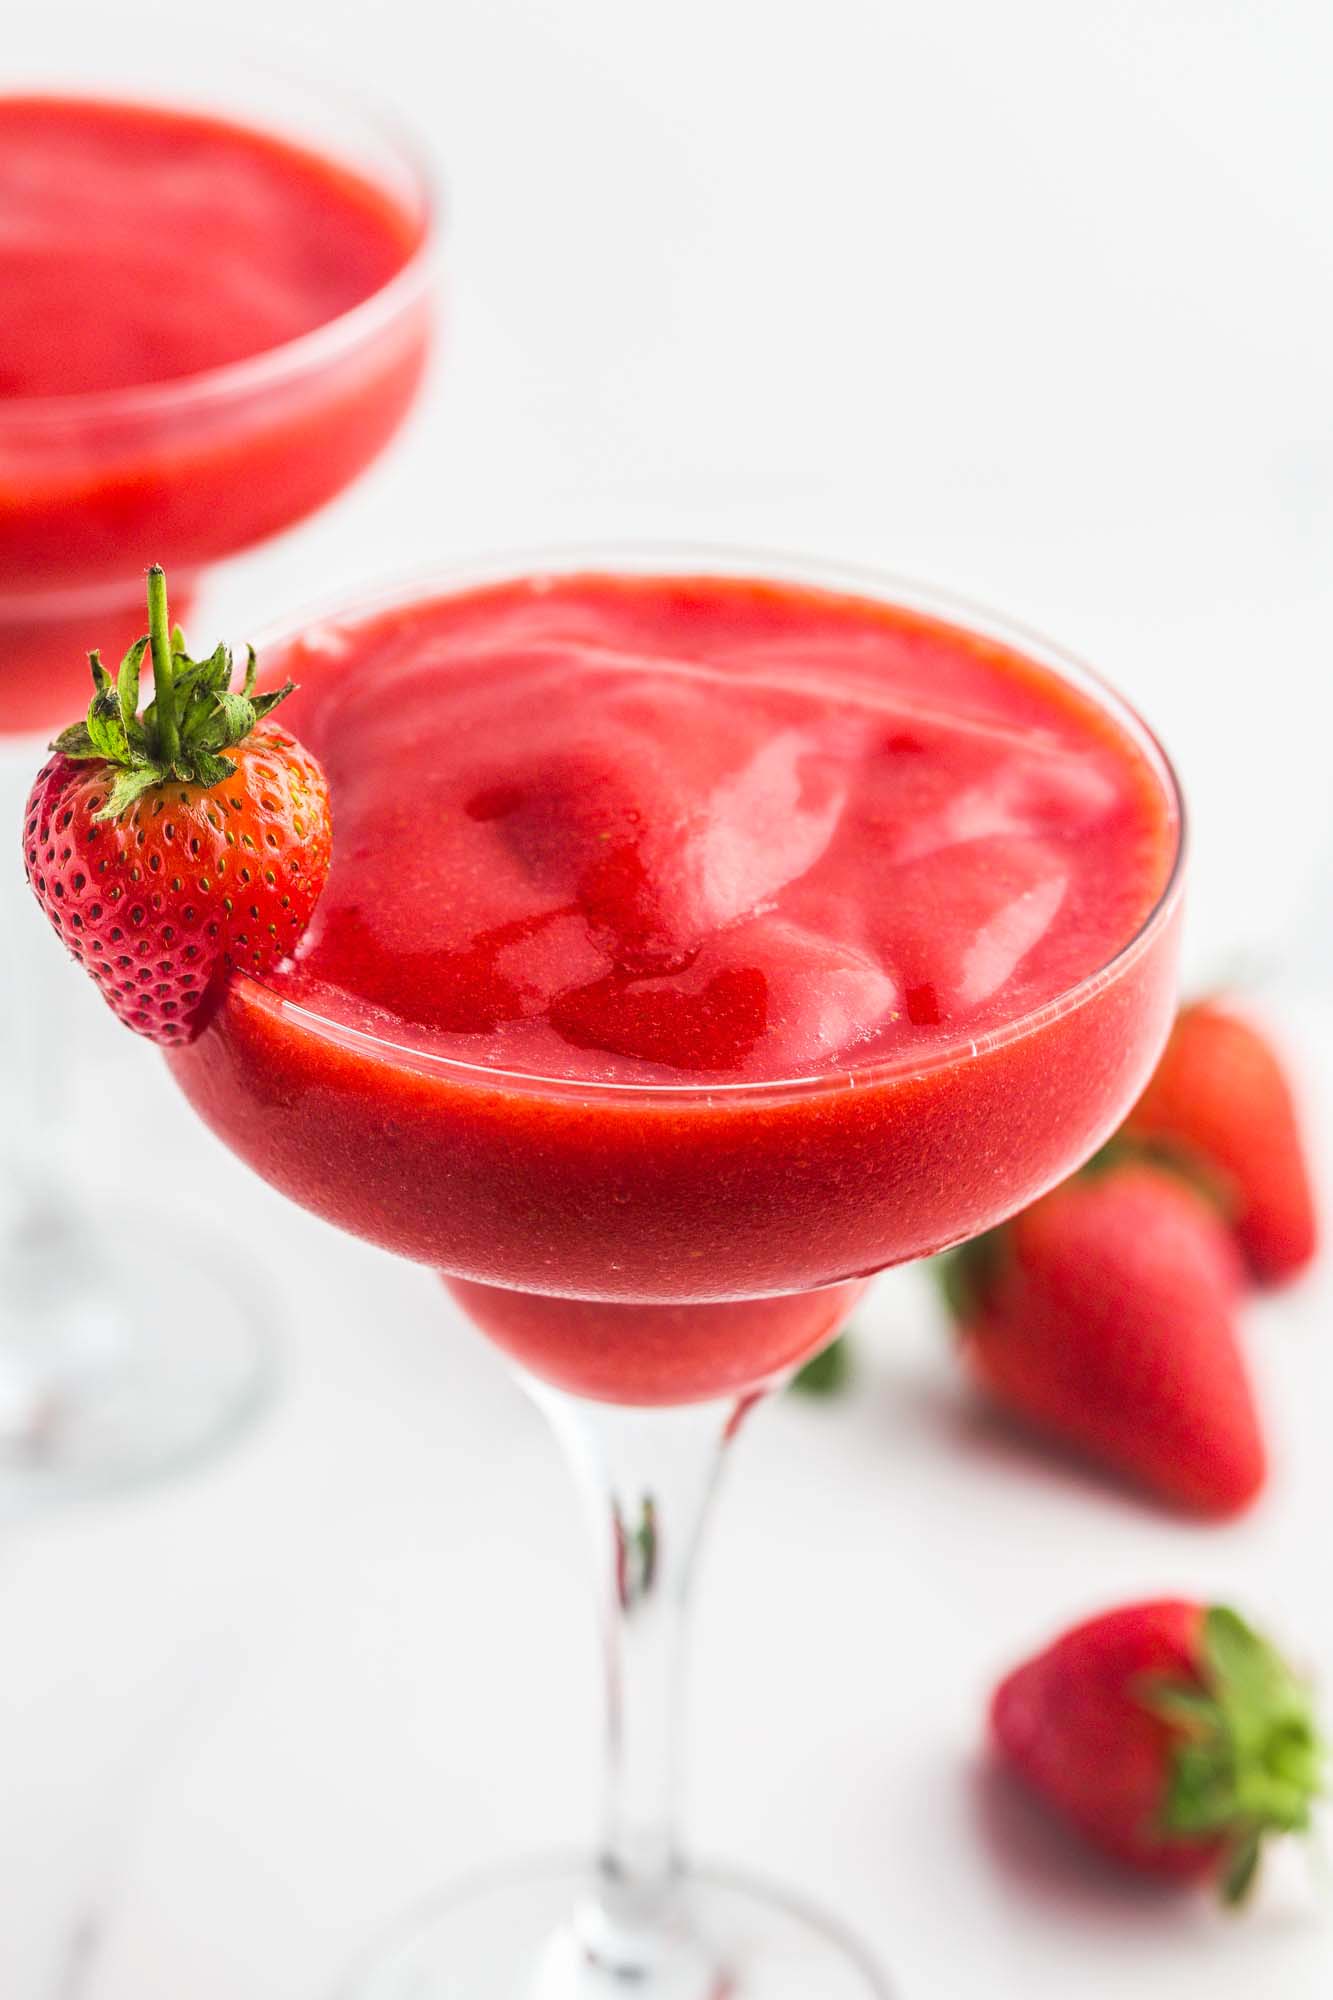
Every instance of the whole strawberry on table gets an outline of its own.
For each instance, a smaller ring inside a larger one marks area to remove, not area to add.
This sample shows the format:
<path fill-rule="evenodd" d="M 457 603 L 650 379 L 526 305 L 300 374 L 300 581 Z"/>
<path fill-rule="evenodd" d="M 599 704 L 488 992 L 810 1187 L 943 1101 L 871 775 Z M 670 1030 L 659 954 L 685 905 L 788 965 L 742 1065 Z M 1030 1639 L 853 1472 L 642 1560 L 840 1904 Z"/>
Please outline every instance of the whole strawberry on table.
<path fill-rule="evenodd" d="M 271 717 L 294 684 L 259 694 L 253 648 L 240 688 L 233 688 L 233 657 L 224 645 L 202 660 L 188 655 L 182 632 L 170 625 L 164 573 L 156 566 L 148 572 L 149 632 L 129 650 L 114 677 L 90 654 L 94 693 L 85 719 L 64 730 L 33 785 L 24 814 L 23 855 L 30 884 L 54 928 L 124 1023 L 161 1044 L 176 1047 L 202 1032 L 233 966 L 262 972 L 290 954 L 309 921 L 328 872 L 332 837 L 327 783 L 317 760 Z M 139 715 L 140 680 L 145 658 L 152 665 L 153 699 Z"/>
<path fill-rule="evenodd" d="M 1175 1882 L 1213 1881 L 1227 1903 L 1240 1903 L 1254 1883 L 1263 1848 L 1276 1835 L 1307 1832 L 1323 1779 L 1324 1757 L 1308 1689 L 1276 1651 L 1232 1610 L 1182 1600 L 1129 1604 L 1080 1624 L 1005 1677 L 993 1696 L 989 1723 L 998 1760 L 1055 1815 L 1098 1849 L 1137 1871 Z"/>
<path fill-rule="evenodd" d="M 993 1400 L 1031 1427 L 1099 1461 L 1170 1503 L 1207 1516 L 1233 1514 L 1249 1504 L 1264 1485 L 1268 1454 L 1239 1338 L 1238 1311 L 1247 1285 L 1291 1279 L 1313 1259 L 1317 1236 L 1313 1195 L 1292 1092 L 1277 1054 L 1257 1027 L 1211 1000 L 1183 1009 L 1155 1075 L 1120 1130 L 1099 1158 L 1013 1220 L 942 1259 L 939 1267 L 964 1359 Z"/>
<path fill-rule="evenodd" d="M 1318 1234 L 1313 1190 L 1292 1089 L 1278 1051 L 1253 1021 L 1216 1000 L 1201 1000 L 1183 1009 L 1153 1077 L 1122 1127 L 1121 1139 L 1183 1175 L 1194 1178 L 1224 1218 L 1257 1284 L 1281 1283 L 1298 1275 L 1314 1259 Z"/>

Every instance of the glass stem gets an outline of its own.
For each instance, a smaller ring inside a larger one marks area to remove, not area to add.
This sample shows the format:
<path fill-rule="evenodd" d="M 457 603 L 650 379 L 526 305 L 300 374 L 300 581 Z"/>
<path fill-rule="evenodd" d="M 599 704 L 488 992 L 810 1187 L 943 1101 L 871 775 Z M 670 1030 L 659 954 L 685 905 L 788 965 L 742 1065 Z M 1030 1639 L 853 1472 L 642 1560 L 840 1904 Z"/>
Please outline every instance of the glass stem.
<path fill-rule="evenodd" d="M 642 1409 L 587 1402 L 529 1383 L 566 1450 L 587 1502 L 594 1535 L 606 1670 L 606 1796 L 595 1893 L 580 1917 L 580 1941 L 590 1961 L 618 1979 L 649 1977 L 680 1941 L 676 1891 L 681 1869 L 677 1813 L 682 1754 L 686 1608 L 694 1563 L 727 1445 L 737 1426 L 736 1401 L 667 1409 Z"/>

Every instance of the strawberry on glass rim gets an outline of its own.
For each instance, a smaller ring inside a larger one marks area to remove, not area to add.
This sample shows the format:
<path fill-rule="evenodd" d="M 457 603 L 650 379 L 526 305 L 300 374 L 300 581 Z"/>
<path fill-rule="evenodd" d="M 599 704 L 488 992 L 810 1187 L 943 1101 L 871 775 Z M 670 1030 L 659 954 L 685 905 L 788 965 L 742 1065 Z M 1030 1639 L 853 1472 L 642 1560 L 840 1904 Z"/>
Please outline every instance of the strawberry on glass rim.
<path fill-rule="evenodd" d="M 62 730 L 30 790 L 23 814 L 23 861 L 31 889 L 53 928 L 121 1021 L 164 1047 L 181 1049 L 202 1031 L 235 965 L 262 973 L 293 951 L 322 889 L 330 858 L 328 790 L 320 765 L 274 717 L 292 684 L 259 693 L 253 649 L 238 680 L 226 646 L 195 659 L 169 618 L 165 574 L 156 565 L 148 572 L 148 631 L 132 645 L 113 675 L 92 652 L 93 695 L 84 719 Z M 175 1471 L 230 1435 L 263 1397 L 269 1378 L 267 1330 L 243 1279 L 176 1218 L 147 1271 L 66 1185 L 41 1174 L 39 1160 L 19 1163 L 25 1204 L 7 1238 L 0 1298 L 0 1516 Z M 21 1116 L 9 1122 L 20 1145 L 40 1137 Z M 179 1338 L 179 1300 L 190 1298 L 189 1340 Z M 152 698 L 139 713 L 143 669 L 152 671 Z M 52 1244 L 59 1249 L 58 1285 L 51 1275 Z"/>
<path fill-rule="evenodd" d="M 291 681 L 271 692 L 256 692 L 257 661 L 251 647 L 242 686 L 234 689 L 232 653 L 222 644 L 202 660 L 188 655 L 181 629 L 170 625 L 164 572 L 156 565 L 148 573 L 149 632 L 130 648 L 114 678 L 91 652 L 94 691 L 85 720 L 62 731 L 29 796 L 23 829 L 27 880 L 52 925 L 124 1024 L 164 1046 L 180 1046 L 199 1033 L 229 968 L 239 963 L 260 974 L 290 953 L 308 922 L 328 872 L 331 841 L 328 787 L 318 761 L 270 717 L 295 687 Z M 139 716 L 140 674 L 146 656 L 153 671 L 153 700 Z"/>

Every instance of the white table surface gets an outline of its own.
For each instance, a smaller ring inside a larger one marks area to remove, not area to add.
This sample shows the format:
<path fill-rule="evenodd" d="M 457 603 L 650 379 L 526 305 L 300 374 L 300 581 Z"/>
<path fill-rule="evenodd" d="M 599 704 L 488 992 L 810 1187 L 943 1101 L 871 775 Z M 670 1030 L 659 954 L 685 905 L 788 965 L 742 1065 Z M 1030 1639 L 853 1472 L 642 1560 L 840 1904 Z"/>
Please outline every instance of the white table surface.
<path fill-rule="evenodd" d="M 618 0 L 179 5 L 116 11 L 115 32 L 172 42 L 222 32 L 343 80 L 369 79 L 421 129 L 450 181 L 449 330 L 425 407 L 381 467 L 325 518 L 213 579 L 205 619 L 237 635 L 313 598 L 478 548 L 635 534 L 773 545 L 888 565 L 988 597 L 1085 651 L 1145 708 L 1178 755 L 1195 812 L 1192 978 L 1256 968 L 1323 1091 L 1316 1136 L 1333 1140 L 1333 949 L 1329 949 L 1333 448 L 1333 138 L 1326 110 L 1333 18 L 1322 4 L 945 0 L 929 9 L 835 0 L 818 9 L 697 0 L 654 11 Z M 91 995 L 79 1012 L 89 1123 L 130 1088 L 143 1103 L 136 1130 L 105 1157 L 123 1184 L 169 1183 L 240 1233 L 273 1303 L 288 1379 L 270 1418 L 224 1461 L 164 1491 L 10 1530 L 0 1553 L 0 1994 L 49 2000 L 53 1937 L 74 1908 L 103 1912 L 78 2000 L 316 2000 L 397 1908 L 470 1866 L 588 1837 L 597 1793 L 596 1659 L 579 1521 L 552 1444 L 491 1353 L 453 1317 L 435 1283 L 285 1207 L 192 1125 L 151 1053 L 120 1038 Z M 700 1590 L 690 1827 L 700 1850 L 787 1878 L 858 1925 L 898 1973 L 904 2000 L 1123 2000 L 1325 2000 L 1333 1985 L 1329 1891 L 1288 1859 L 1246 1924 L 1121 1883 L 1066 1850 L 983 1778 L 977 1748 L 985 1691 L 1001 1668 L 1077 1613 L 1161 1589 L 1230 1597 L 1281 1632 L 1333 1689 L 1333 1602 L 1325 1584 L 1333 1471 L 1333 1282 L 1327 1272 L 1250 1315 L 1249 1338 L 1278 1460 L 1270 1494 L 1240 1525 L 1192 1528 L 1015 1447 L 971 1412 L 920 1278 L 886 1280 L 871 1312 L 861 1390 L 837 1407 L 775 1406 L 745 1440 Z M 6 23 L 7 57 L 95 32 L 87 0 Z"/>

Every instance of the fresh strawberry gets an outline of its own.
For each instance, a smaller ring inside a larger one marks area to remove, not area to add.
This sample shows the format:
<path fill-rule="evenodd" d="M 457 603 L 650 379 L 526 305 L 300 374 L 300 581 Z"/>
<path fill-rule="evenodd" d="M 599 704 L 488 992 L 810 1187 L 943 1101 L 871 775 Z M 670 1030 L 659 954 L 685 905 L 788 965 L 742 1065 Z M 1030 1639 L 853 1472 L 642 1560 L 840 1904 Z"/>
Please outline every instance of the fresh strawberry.
<path fill-rule="evenodd" d="M 1256 1027 L 1214 1002 L 1200 1002 L 1183 1009 L 1156 1073 L 1123 1127 L 1126 1137 L 1173 1155 L 1199 1173 L 1223 1204 L 1254 1276 L 1272 1283 L 1295 1274 L 1311 1260 L 1316 1246 L 1316 1221 L 1310 1179 L 1291 1089 L 1277 1053 Z"/>
<path fill-rule="evenodd" d="M 1253 1883 L 1264 1842 L 1272 1834 L 1307 1831 L 1312 1801 L 1320 1789 L 1323 1759 L 1309 1693 L 1274 1650 L 1230 1610 L 1180 1600 L 1135 1604 L 1084 1622 L 1005 1678 L 992 1699 L 991 1730 L 1000 1757 L 1038 1796 L 1096 1846 L 1123 1863 L 1172 1880 L 1216 1879 L 1227 1902 L 1239 1902 Z"/>
<path fill-rule="evenodd" d="M 241 691 L 231 691 L 232 660 L 225 646 L 201 662 L 188 658 L 180 630 L 169 627 L 164 574 L 154 567 L 148 580 L 149 633 L 128 652 L 115 679 L 90 655 L 95 691 L 85 722 L 65 730 L 32 788 L 25 813 L 24 857 L 32 890 L 68 949 L 98 983 L 108 1003 L 125 1023 L 163 1045 L 181 1045 L 200 1032 L 231 966 L 262 972 L 291 952 L 310 918 L 328 871 L 331 840 L 327 784 L 317 761 L 268 717 L 293 686 L 257 695 L 253 650 Z M 137 714 L 141 663 L 151 647 L 155 697 L 142 718 Z"/>
<path fill-rule="evenodd" d="M 1077 1175 L 1002 1227 L 954 1252 L 944 1263 L 945 1292 L 960 1323 L 963 1350 L 974 1373 L 1000 1403 L 1047 1434 L 1085 1451 L 1179 1506 L 1214 1516 L 1236 1512 L 1256 1496 L 1265 1476 L 1264 1446 L 1234 1326 L 1234 1308 L 1240 1286 L 1240 1261 L 1224 1225 L 1204 1196 L 1178 1175 L 1149 1162 L 1128 1159 Z"/>

